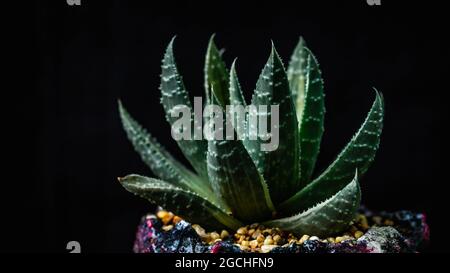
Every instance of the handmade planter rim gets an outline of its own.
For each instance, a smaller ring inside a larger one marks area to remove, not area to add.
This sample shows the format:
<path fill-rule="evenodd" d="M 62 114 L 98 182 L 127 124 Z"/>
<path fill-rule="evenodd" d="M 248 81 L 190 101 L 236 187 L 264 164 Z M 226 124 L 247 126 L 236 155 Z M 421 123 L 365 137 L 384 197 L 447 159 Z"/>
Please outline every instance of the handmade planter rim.
<path fill-rule="evenodd" d="M 427 223 L 425 214 L 403 210 L 395 212 L 386 212 L 374 213 L 362 207 L 360 212 L 368 217 L 381 216 L 386 219 L 390 219 L 396 224 L 393 226 L 372 226 L 363 236 L 358 239 L 345 241 L 338 243 L 323 242 L 316 239 L 311 239 L 307 240 L 301 245 L 295 243 L 284 246 L 275 247 L 268 253 L 393 253 L 416 252 L 425 249 L 429 241 L 429 228 Z M 177 223 L 172 229 L 165 231 L 162 228 L 162 222 L 153 214 L 147 214 L 142 219 L 137 232 L 133 250 L 138 253 L 245 253 L 230 240 L 220 241 L 212 244 L 208 244 L 204 242 L 192 227 L 191 223 L 183 220 Z"/>

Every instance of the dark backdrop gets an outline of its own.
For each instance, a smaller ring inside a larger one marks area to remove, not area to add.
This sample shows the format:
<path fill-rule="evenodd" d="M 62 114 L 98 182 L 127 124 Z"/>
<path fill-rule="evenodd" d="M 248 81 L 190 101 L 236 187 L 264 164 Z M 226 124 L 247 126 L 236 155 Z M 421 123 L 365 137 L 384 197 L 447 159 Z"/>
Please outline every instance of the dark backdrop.
<path fill-rule="evenodd" d="M 35 46 L 32 53 L 38 61 L 32 89 L 25 92 L 19 107 L 27 110 L 20 115 L 27 124 L 27 146 L 20 146 L 17 161 L 24 169 L 16 186 L 23 199 L 13 205 L 11 225 L 18 234 L 3 240 L 2 250 L 65 251 L 66 243 L 71 240 L 80 241 L 83 252 L 131 252 L 136 226 L 142 214 L 153 209 L 150 204 L 126 192 L 115 179 L 129 173 L 152 175 L 133 150 L 121 128 L 117 110 L 117 99 L 121 98 L 128 109 L 158 140 L 180 159 L 180 151 L 172 139 L 159 100 L 160 61 L 166 46 L 173 35 L 177 35 L 175 54 L 186 85 L 192 95 L 203 95 L 203 63 L 207 42 L 211 33 L 216 33 L 216 44 L 226 48 L 224 57 L 227 63 L 238 57 L 238 72 L 247 97 L 251 94 L 258 76 L 269 54 L 271 38 L 286 64 L 299 36 L 303 36 L 319 60 L 325 81 L 327 110 L 324 139 L 318 164 L 318 171 L 326 166 L 359 128 L 374 98 L 373 86 L 384 93 L 386 104 L 386 119 L 381 145 L 376 160 L 362 182 L 363 203 L 375 210 L 408 209 L 427 212 L 433 239 L 438 237 L 439 230 L 436 198 L 438 174 L 444 170 L 441 129 L 447 126 L 443 118 L 448 114 L 443 96 L 446 91 L 440 82 L 447 74 L 444 62 L 448 49 L 441 43 L 444 33 L 442 8 L 425 1 L 418 4 L 407 1 L 383 1 L 381 6 L 370 6 L 364 1 L 296 1 L 248 2 L 180 1 L 129 1 L 95 1 L 81 0 L 81 6 L 68 6 L 65 1 L 40 1 L 35 4 L 33 28 Z M 435 240 L 432 249 L 441 250 L 440 238 Z M 26 164 L 20 160 L 23 152 L 28 154 Z"/>

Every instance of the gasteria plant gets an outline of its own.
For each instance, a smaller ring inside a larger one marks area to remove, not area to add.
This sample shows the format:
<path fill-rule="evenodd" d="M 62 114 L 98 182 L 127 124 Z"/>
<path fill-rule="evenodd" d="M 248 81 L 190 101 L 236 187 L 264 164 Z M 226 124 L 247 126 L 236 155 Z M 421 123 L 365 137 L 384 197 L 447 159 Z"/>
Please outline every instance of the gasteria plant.
<path fill-rule="evenodd" d="M 317 61 L 301 37 L 291 57 L 287 72 L 273 44 L 270 56 L 259 78 L 251 101 L 251 105 L 279 105 L 279 145 L 276 150 L 267 152 L 260 149 L 261 139 L 253 140 L 246 138 L 242 140 L 188 140 L 182 139 L 176 142 L 196 172 L 190 170 L 175 159 L 134 120 L 119 101 L 120 116 L 125 130 L 136 151 L 159 179 L 135 175 L 130 175 L 118 179 L 126 189 L 157 204 L 191 222 L 210 228 L 225 228 L 236 229 L 242 225 L 257 222 L 299 234 L 314 234 L 318 236 L 326 236 L 341 232 L 351 223 L 360 204 L 360 190 L 358 177 L 365 173 L 374 159 L 379 143 L 382 129 L 384 106 L 382 95 L 376 91 L 376 98 L 363 124 L 350 141 L 331 164 L 316 179 L 312 177 L 324 129 L 324 86 Z M 236 72 L 236 61 L 234 61 L 229 72 L 211 36 L 206 54 L 205 69 L 205 90 L 208 104 L 216 103 L 220 105 L 246 105 Z M 176 120 L 170 113 L 178 105 L 184 105 L 191 109 L 191 102 L 175 63 L 172 38 L 162 59 L 161 90 L 161 100 L 168 122 L 173 125 Z M 191 124 L 196 125 L 192 117 Z"/>

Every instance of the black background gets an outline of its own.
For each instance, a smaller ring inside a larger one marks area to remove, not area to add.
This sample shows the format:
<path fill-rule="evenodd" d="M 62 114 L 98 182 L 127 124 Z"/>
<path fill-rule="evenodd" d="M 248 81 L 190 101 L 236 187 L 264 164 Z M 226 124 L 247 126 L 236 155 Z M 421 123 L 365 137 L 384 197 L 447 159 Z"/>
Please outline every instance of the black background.
<path fill-rule="evenodd" d="M 447 182 L 438 175 L 445 171 L 442 130 L 447 126 L 446 89 L 445 85 L 447 49 L 442 42 L 445 37 L 443 8 L 429 2 L 415 3 L 408 1 L 382 1 L 382 6 L 370 6 L 364 1 L 289 1 L 256 2 L 174 1 L 157 3 L 152 1 L 95 1 L 81 0 L 81 6 L 68 6 L 65 1 L 35 2 L 32 18 L 33 45 L 31 53 L 36 65 L 31 81 L 33 88 L 18 92 L 19 99 L 9 112 L 22 121 L 14 124 L 23 138 L 9 161 L 21 169 L 12 178 L 14 194 L 9 194 L 8 224 L 15 233 L 3 233 L 1 251 L 65 251 L 66 242 L 76 240 L 81 243 L 83 252 L 131 252 L 137 222 L 143 214 L 153 208 L 150 204 L 126 192 L 115 179 L 129 173 L 152 175 L 128 142 L 118 119 L 117 99 L 121 98 L 127 108 L 161 143 L 182 160 L 178 148 L 172 139 L 159 100 L 160 61 L 165 48 L 172 36 L 176 34 L 175 55 L 186 85 L 192 96 L 203 94 L 203 63 L 207 42 L 211 33 L 216 33 L 216 44 L 226 48 L 224 57 L 228 65 L 237 56 L 239 77 L 248 99 L 269 53 L 271 38 L 286 65 L 298 38 L 302 35 L 319 60 L 325 81 L 327 110 L 324 135 L 317 171 L 323 170 L 356 131 L 363 120 L 374 98 L 373 86 L 384 93 L 386 104 L 385 124 L 381 145 L 374 164 L 362 181 L 363 203 L 373 210 L 408 209 L 427 213 L 432 235 L 432 251 L 444 250 L 439 233 L 441 229 L 439 208 L 446 205 L 435 197 L 440 190 L 438 185 Z"/>

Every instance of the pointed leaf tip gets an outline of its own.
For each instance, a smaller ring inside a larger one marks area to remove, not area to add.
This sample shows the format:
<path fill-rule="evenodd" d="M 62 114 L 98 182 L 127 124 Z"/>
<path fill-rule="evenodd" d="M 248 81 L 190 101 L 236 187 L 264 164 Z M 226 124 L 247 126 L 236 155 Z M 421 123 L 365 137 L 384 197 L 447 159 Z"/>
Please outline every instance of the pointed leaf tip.
<path fill-rule="evenodd" d="M 276 56 L 278 56 L 278 54 L 274 43 L 272 39 L 271 42 L 271 52 L 270 56 L 273 58 Z"/>
<path fill-rule="evenodd" d="M 278 135 L 278 144 L 275 149 L 269 151 L 260 145 L 266 142 L 259 138 L 252 140 L 246 139 L 244 143 L 259 171 L 267 182 L 273 202 L 276 205 L 288 198 L 291 193 L 299 189 L 299 182 L 298 178 L 299 170 L 299 153 L 298 124 L 294 105 L 291 99 L 291 93 L 288 80 L 284 66 L 273 45 L 271 54 L 264 67 L 260 75 L 252 96 L 251 104 L 257 107 L 262 106 L 277 105 L 279 112 L 279 124 L 277 125 Z M 256 111 L 249 118 L 258 118 L 270 114 Z M 285 168 L 280 172 L 280 166 Z"/>
<path fill-rule="evenodd" d="M 230 101 L 231 105 L 243 105 L 245 106 L 246 104 L 238 78 L 237 74 L 236 67 L 237 58 L 235 58 L 232 64 L 229 75 L 229 91 Z"/>
<path fill-rule="evenodd" d="M 300 177 L 302 187 L 306 186 L 311 180 L 311 176 L 315 167 L 320 148 L 321 141 L 324 130 L 325 102 L 324 86 L 318 62 L 312 53 L 300 42 L 293 54 L 289 65 L 288 72 L 293 100 L 296 108 L 300 137 L 300 169 L 301 173 Z"/>
<path fill-rule="evenodd" d="M 176 37 L 176 35 L 172 37 L 169 43 L 166 48 L 165 55 L 169 55 L 172 59 L 174 54 L 173 51 L 173 47 Z"/>
<path fill-rule="evenodd" d="M 161 100 L 166 116 L 166 120 L 172 125 L 179 120 L 177 118 L 172 116 L 173 110 L 179 105 L 187 106 L 192 114 L 193 110 L 189 94 L 184 85 L 181 74 L 179 74 L 172 48 L 173 39 L 167 48 L 167 49 L 162 61 L 161 72 L 160 90 L 161 92 Z M 185 156 L 194 168 L 204 179 L 207 175 L 205 160 L 207 147 L 207 142 L 198 140 L 186 140 L 183 139 L 176 141 Z M 191 118 L 190 122 L 192 125 L 195 121 Z"/>
<path fill-rule="evenodd" d="M 383 93 L 379 91 L 374 87 L 372 87 L 376 94 L 376 97 L 383 106 L 384 104 L 384 98 Z"/>
<path fill-rule="evenodd" d="M 296 49 L 304 48 L 306 47 L 306 43 L 303 37 L 304 36 L 299 36 L 299 39 L 297 44 Z"/>
<path fill-rule="evenodd" d="M 150 168 L 155 175 L 164 180 L 183 188 L 192 190 L 206 196 L 210 193 L 208 184 L 206 179 L 202 179 L 188 169 L 170 155 L 158 141 L 151 136 L 128 112 L 123 105 L 119 105 L 120 118 L 124 129 L 131 143 L 142 159 Z"/>
<path fill-rule="evenodd" d="M 235 72 L 236 68 L 236 64 L 238 59 L 237 57 L 235 58 L 234 59 L 231 66 L 230 71 L 231 71 Z"/>
<path fill-rule="evenodd" d="M 174 35 L 171 39 L 169 44 L 172 45 L 174 42 L 177 36 L 178 35 Z"/>
<path fill-rule="evenodd" d="M 215 33 L 211 34 L 211 35 L 209 39 L 209 43 L 214 43 L 214 39 L 216 35 L 216 33 Z"/>
<path fill-rule="evenodd" d="M 166 48 L 165 52 L 166 56 L 168 54 L 173 55 L 173 46 L 176 36 L 173 36 L 169 42 Z"/>
<path fill-rule="evenodd" d="M 205 78 L 204 84 L 205 88 L 205 93 L 209 98 L 208 94 L 213 90 L 219 101 L 221 106 L 229 105 L 228 78 L 228 73 L 226 65 L 214 41 L 214 33 L 210 39 L 208 45 L 206 55 L 204 68 Z"/>

